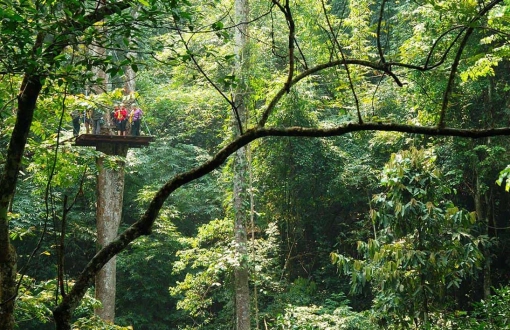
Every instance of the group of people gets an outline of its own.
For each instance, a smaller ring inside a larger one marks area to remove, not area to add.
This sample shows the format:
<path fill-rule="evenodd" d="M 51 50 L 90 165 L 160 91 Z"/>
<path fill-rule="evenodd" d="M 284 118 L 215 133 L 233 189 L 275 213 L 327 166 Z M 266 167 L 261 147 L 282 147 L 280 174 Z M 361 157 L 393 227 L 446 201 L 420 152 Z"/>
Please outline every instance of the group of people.
<path fill-rule="evenodd" d="M 111 122 L 116 129 L 118 135 L 125 136 L 128 128 L 128 122 L 130 125 L 130 132 L 132 136 L 140 136 L 140 125 L 143 112 L 137 104 L 132 104 L 130 107 L 130 113 L 123 103 L 115 105 L 114 109 L 110 114 L 110 118 Z M 100 134 L 101 126 L 105 124 L 104 114 L 101 110 L 95 107 L 90 106 L 83 112 L 83 117 L 79 110 L 74 110 L 71 114 L 73 125 L 73 135 L 78 137 L 81 125 L 81 120 L 82 118 L 88 135 L 92 129 L 92 134 Z"/>

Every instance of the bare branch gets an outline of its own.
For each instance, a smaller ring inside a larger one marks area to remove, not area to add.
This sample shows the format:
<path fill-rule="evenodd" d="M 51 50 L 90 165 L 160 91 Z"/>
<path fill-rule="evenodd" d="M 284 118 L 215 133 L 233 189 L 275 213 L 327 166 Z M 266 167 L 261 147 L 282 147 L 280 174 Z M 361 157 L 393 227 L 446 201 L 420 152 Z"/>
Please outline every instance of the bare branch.
<path fill-rule="evenodd" d="M 383 0 L 380 9 L 377 27 L 376 38 L 377 43 L 377 47 L 379 54 L 380 59 L 382 63 L 386 63 L 385 59 L 381 44 L 381 28 L 384 12 L 384 8 L 386 4 L 387 0 Z"/>
<path fill-rule="evenodd" d="M 239 132 L 243 135 L 243 130 L 241 120 L 236 106 L 234 101 L 229 98 L 217 85 L 205 72 L 199 64 L 190 49 L 187 43 L 184 39 L 181 32 L 178 28 L 176 23 L 175 23 L 178 33 L 185 48 L 190 58 L 193 62 L 195 66 L 203 76 L 213 87 L 229 104 L 236 118 L 237 124 L 239 128 Z"/>
<path fill-rule="evenodd" d="M 337 66 L 348 64 L 369 67 L 376 70 L 381 71 L 395 78 L 398 86 L 401 87 L 404 85 L 394 75 L 390 70 L 389 66 L 379 63 L 373 63 L 368 61 L 355 59 L 347 59 L 341 60 L 332 61 L 318 65 L 305 71 L 294 77 L 290 84 L 289 88 L 296 84 L 303 79 L 308 77 L 320 71 Z M 264 127 L 270 115 L 274 109 L 276 105 L 281 99 L 286 92 L 286 86 L 283 86 L 273 97 L 271 101 L 263 113 L 260 120 L 259 119 L 258 127 Z"/>
<path fill-rule="evenodd" d="M 289 46 L 288 52 L 289 68 L 287 80 L 285 84 L 285 91 L 288 93 L 292 84 L 292 81 L 294 73 L 294 53 L 295 45 L 294 47 L 295 39 L 295 25 L 290 8 L 289 0 L 285 0 L 285 5 L 283 5 L 277 0 L 273 0 L 273 3 L 281 10 L 285 17 L 289 28 L 288 39 L 288 48 Z"/>
<path fill-rule="evenodd" d="M 468 26 L 465 31 L 465 34 L 460 44 L 455 58 L 452 64 L 452 67 L 450 71 L 448 83 L 445 91 L 443 97 L 443 101 L 438 124 L 439 127 L 445 127 L 445 119 L 446 111 L 448 107 L 450 95 L 451 95 L 455 81 L 455 77 L 457 72 L 458 66 L 464 50 L 471 35 L 474 31 L 474 23 L 482 17 L 491 9 L 504 0 L 494 0 L 485 7 L 474 17 L 470 21 Z"/>
<path fill-rule="evenodd" d="M 359 105 L 359 100 L 356 93 L 350 72 L 349 68 L 346 62 L 345 61 L 345 56 L 342 48 L 336 37 L 333 37 L 333 40 L 335 44 L 336 44 L 341 55 L 342 60 L 344 63 L 344 65 L 348 79 L 351 92 L 352 92 L 355 102 L 356 109 L 359 123 L 363 123 Z M 324 1 L 324 0 L 321 1 L 327 23 L 332 35 L 334 36 L 334 34 L 332 26 L 328 15 L 326 11 L 326 7 Z M 339 56 L 335 54 L 337 58 Z"/>

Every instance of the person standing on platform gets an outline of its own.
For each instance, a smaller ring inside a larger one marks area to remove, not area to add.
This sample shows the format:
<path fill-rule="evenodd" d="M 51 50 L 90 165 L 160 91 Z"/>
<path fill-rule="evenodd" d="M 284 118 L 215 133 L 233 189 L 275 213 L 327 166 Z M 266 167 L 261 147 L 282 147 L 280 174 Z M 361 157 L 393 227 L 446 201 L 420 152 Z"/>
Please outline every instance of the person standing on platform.
<path fill-rule="evenodd" d="M 96 107 L 94 107 L 92 111 L 91 120 L 92 118 L 92 126 L 93 134 L 100 134 L 102 121 L 103 121 L 103 112 Z"/>
<path fill-rule="evenodd" d="M 119 108 L 119 104 L 117 102 L 114 106 L 114 108 L 111 112 L 110 114 L 111 126 L 113 126 L 115 129 L 116 131 L 118 128 L 118 122 L 115 116 L 116 113 Z"/>
<path fill-rule="evenodd" d="M 77 110 L 73 110 L 71 114 L 72 121 L 73 127 L 73 136 L 75 136 L 75 137 L 79 135 L 80 127 L 80 112 Z"/>
<path fill-rule="evenodd" d="M 142 110 L 137 106 L 139 105 L 134 104 L 130 114 L 131 125 L 131 135 L 134 136 L 139 136 L 140 134 L 140 127 L 141 119 L 143 114 Z"/>
<path fill-rule="evenodd" d="M 85 128 L 86 130 L 86 134 L 89 134 L 91 129 L 92 121 L 91 117 L 92 115 L 92 110 L 91 106 L 88 106 L 86 110 L 84 111 L 83 115 Z"/>
<path fill-rule="evenodd" d="M 122 105 L 121 103 L 120 107 L 115 110 L 115 112 L 114 117 L 117 122 L 117 128 L 119 132 L 118 134 L 125 137 L 126 133 L 127 115 L 127 111 L 123 103 Z"/>

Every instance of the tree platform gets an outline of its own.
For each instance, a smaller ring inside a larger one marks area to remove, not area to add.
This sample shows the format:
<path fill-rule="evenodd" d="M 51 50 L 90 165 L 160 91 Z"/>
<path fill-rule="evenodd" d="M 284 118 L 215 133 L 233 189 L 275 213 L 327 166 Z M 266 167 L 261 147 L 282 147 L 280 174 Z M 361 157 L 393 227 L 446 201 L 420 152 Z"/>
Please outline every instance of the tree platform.
<path fill-rule="evenodd" d="M 75 146 L 94 146 L 99 147 L 106 144 L 113 144 L 120 145 L 124 146 L 128 148 L 139 148 L 147 146 L 155 139 L 153 136 L 124 136 L 114 135 L 92 134 L 83 134 L 76 137 L 75 142 Z"/>

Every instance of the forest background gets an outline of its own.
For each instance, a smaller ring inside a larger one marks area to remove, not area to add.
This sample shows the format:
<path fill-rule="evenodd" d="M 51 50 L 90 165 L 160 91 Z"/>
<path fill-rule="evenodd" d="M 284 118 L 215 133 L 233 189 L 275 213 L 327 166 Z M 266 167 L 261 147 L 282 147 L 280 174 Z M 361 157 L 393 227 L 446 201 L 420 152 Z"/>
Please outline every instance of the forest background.
<path fill-rule="evenodd" d="M 510 327 L 509 254 L 510 101 L 509 70 L 510 2 L 501 0 L 254 1 L 242 4 L 248 19 L 239 21 L 238 1 L 47 1 L 0 1 L 0 262 L 2 327 L 18 329 L 226 329 L 239 328 L 236 306 L 237 269 L 247 270 L 251 329 L 376 329 L 380 328 L 495 329 Z M 145 113 L 142 134 L 156 137 L 148 148 L 130 150 L 126 159 L 108 158 L 112 167 L 120 160 L 126 163 L 123 215 L 119 239 L 100 249 L 96 246 L 96 157 L 104 157 L 97 150 L 73 145 L 70 112 L 92 105 L 105 109 L 134 97 Z M 93 277 L 114 254 L 117 258 L 117 294 L 115 326 L 94 316 Z M 240 150 L 246 151 L 241 209 L 245 214 L 245 249 L 238 248 L 235 197 L 236 166 L 232 156 Z M 124 95 L 126 73 L 135 73 L 136 93 Z M 243 31 L 246 43 L 241 53 L 236 47 L 236 31 Z M 97 72 L 105 72 L 108 87 L 100 92 L 91 88 L 106 81 Z"/>

